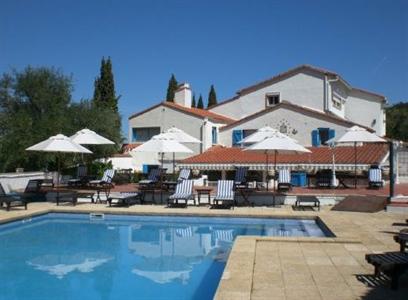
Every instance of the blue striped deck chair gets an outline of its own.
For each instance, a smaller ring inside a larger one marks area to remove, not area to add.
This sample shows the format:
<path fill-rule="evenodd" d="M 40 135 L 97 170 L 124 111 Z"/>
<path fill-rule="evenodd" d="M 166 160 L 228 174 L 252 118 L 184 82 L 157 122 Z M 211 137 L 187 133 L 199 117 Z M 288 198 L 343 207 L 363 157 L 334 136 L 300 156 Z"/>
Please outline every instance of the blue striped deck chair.
<path fill-rule="evenodd" d="M 68 185 L 71 186 L 82 185 L 84 182 L 84 178 L 88 177 L 87 176 L 87 166 L 83 165 L 79 165 L 77 168 L 77 171 L 76 178 L 70 179 L 68 181 Z"/>
<path fill-rule="evenodd" d="M 181 169 L 181 170 L 178 177 L 178 182 L 189 179 L 191 172 L 191 170 L 189 169 Z"/>
<path fill-rule="evenodd" d="M 370 168 L 369 171 L 369 188 L 378 188 L 383 187 L 382 174 L 381 169 L 379 168 Z"/>
<path fill-rule="evenodd" d="M 245 187 L 247 182 L 246 179 L 247 173 L 249 168 L 247 167 L 239 167 L 236 169 L 234 182 L 235 186 L 241 186 L 245 185 Z"/>
<path fill-rule="evenodd" d="M 292 188 L 291 181 L 291 174 L 289 169 L 282 169 L 279 171 L 278 184 L 278 191 L 286 190 L 290 190 Z"/>
<path fill-rule="evenodd" d="M 179 204 L 179 200 L 183 200 L 186 207 L 187 205 L 188 200 L 194 200 L 193 187 L 193 180 L 184 180 L 177 184 L 174 194 L 170 195 L 167 202 L 168 206 L 172 204 Z"/>
<path fill-rule="evenodd" d="M 216 207 L 219 206 L 219 202 L 221 201 L 223 205 L 228 202 L 232 204 L 231 205 L 233 208 L 235 203 L 234 185 L 234 181 L 232 180 L 218 180 L 217 187 L 217 192 L 213 202 L 215 204 L 212 206 Z"/>
<path fill-rule="evenodd" d="M 139 185 L 150 185 L 158 183 L 159 180 L 161 175 L 162 169 L 160 168 L 154 168 L 149 171 L 148 178 L 143 180 L 141 180 L 139 181 Z"/>
<path fill-rule="evenodd" d="M 112 184 L 112 180 L 115 174 L 115 170 L 113 169 L 108 169 L 106 170 L 105 170 L 103 175 L 101 179 L 99 180 L 93 180 L 89 181 L 89 184 L 92 185 L 110 185 Z"/>

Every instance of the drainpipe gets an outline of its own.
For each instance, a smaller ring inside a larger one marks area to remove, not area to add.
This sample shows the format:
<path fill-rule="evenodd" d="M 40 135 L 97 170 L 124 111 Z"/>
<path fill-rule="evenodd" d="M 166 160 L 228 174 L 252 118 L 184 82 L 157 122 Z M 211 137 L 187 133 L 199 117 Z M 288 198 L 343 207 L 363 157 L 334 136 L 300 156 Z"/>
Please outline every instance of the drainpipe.
<path fill-rule="evenodd" d="M 202 130 L 201 134 L 202 136 L 201 153 L 205 151 L 207 148 L 207 138 L 206 133 L 208 118 L 204 118 L 203 124 L 202 126 Z"/>

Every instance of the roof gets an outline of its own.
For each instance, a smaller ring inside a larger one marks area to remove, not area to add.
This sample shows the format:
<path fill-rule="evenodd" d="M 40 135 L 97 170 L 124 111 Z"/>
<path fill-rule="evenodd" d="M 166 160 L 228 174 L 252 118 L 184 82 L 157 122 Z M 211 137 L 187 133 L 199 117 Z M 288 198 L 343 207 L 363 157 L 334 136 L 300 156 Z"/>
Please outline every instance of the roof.
<path fill-rule="evenodd" d="M 265 108 L 265 109 L 243 118 L 220 128 L 220 132 L 234 127 L 251 120 L 259 117 L 263 115 L 281 108 L 285 108 L 301 113 L 307 113 L 315 116 L 321 119 L 325 119 L 329 121 L 338 123 L 347 126 L 352 126 L 357 125 L 366 129 L 371 132 L 373 132 L 372 129 L 364 126 L 339 117 L 334 114 L 327 112 L 323 112 L 302 106 L 297 105 L 287 101 L 283 101 L 278 104 L 274 106 Z"/>
<path fill-rule="evenodd" d="M 130 143 L 128 144 L 123 144 L 121 150 L 122 153 L 127 153 L 141 145 L 143 143 Z"/>
<path fill-rule="evenodd" d="M 163 106 L 171 108 L 176 110 L 180 112 L 186 113 L 197 117 L 200 118 L 208 118 L 209 120 L 214 122 L 228 124 L 236 121 L 236 120 L 214 112 L 203 109 L 195 108 L 189 108 L 172 102 L 164 101 L 138 113 L 134 114 L 129 117 L 129 119 L 131 119 L 148 112 L 149 111 L 160 106 Z"/>
<path fill-rule="evenodd" d="M 182 164 L 243 164 L 247 163 L 254 164 L 265 164 L 265 154 L 260 152 L 250 151 L 245 151 L 241 148 L 235 147 L 214 146 L 203 153 L 195 156 L 190 157 L 180 162 Z M 277 164 L 332 164 L 332 148 L 323 146 L 325 147 L 307 147 L 311 153 L 293 155 L 287 154 L 281 154 L 277 155 Z M 387 144 L 381 143 L 369 143 L 357 148 L 357 160 L 358 164 L 380 164 L 388 152 Z M 335 148 L 335 160 L 336 164 L 354 164 L 354 147 L 350 146 L 341 146 Z M 270 160 L 273 164 L 273 155 L 270 155 Z"/>
<path fill-rule="evenodd" d="M 306 64 L 303 64 L 276 75 L 267 79 L 241 89 L 237 92 L 238 96 L 234 96 L 234 97 L 221 102 L 211 107 L 211 109 L 218 106 L 226 103 L 231 102 L 237 99 L 241 96 L 252 92 L 267 86 L 273 83 L 281 80 L 303 70 L 310 70 L 321 74 L 339 78 L 346 86 L 353 90 L 359 91 L 365 93 L 381 98 L 385 102 L 386 99 L 384 95 L 365 90 L 358 88 L 353 87 L 337 73 L 326 69 Z"/>

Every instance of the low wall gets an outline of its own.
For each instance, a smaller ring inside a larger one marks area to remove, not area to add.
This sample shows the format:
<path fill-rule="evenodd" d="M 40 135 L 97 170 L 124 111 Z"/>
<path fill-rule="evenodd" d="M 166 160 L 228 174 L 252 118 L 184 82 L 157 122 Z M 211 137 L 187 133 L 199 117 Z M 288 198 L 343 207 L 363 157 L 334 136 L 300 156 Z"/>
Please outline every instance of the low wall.
<path fill-rule="evenodd" d="M 6 191 L 6 192 L 16 190 L 20 190 L 25 188 L 29 180 L 33 179 L 37 179 L 52 178 L 52 174 L 51 173 L 39 172 L 24 172 L 20 173 L 0 173 L 0 181 L 3 187 Z"/>

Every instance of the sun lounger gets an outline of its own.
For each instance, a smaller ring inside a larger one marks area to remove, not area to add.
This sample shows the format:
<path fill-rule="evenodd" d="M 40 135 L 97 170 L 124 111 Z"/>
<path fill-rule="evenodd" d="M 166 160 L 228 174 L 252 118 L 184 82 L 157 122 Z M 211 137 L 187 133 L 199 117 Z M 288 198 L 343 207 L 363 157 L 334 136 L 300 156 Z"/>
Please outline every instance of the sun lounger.
<path fill-rule="evenodd" d="M 316 177 L 316 187 L 319 188 L 329 188 L 331 187 L 332 177 L 332 170 L 328 169 L 324 169 L 326 170 L 321 170 L 317 172 Z"/>
<path fill-rule="evenodd" d="M 142 203 L 141 202 L 141 193 L 137 192 L 116 192 L 114 193 L 110 193 L 109 197 L 107 199 L 109 206 L 112 206 L 113 202 L 113 200 L 116 200 L 118 205 L 124 205 L 128 207 L 136 202 Z"/>
<path fill-rule="evenodd" d="M 81 186 L 85 185 L 89 182 L 90 178 L 91 177 L 87 176 L 87 167 L 84 165 L 79 165 L 77 168 L 77 174 L 76 178 L 70 179 L 68 181 L 68 185 L 71 186 Z"/>
<path fill-rule="evenodd" d="M 366 261 L 371 264 L 375 266 L 375 276 L 380 276 L 381 272 L 382 273 L 391 277 L 391 289 L 398 289 L 399 279 L 408 269 L 408 252 L 388 252 L 380 254 L 366 254 Z"/>
<path fill-rule="evenodd" d="M 173 204 L 179 204 L 180 199 L 181 201 L 182 199 L 187 207 L 187 204 L 188 200 L 194 200 L 193 187 L 193 180 L 184 180 L 179 183 L 178 183 L 176 187 L 175 192 L 173 195 L 169 196 L 167 203 L 168 205 L 169 206 Z"/>
<path fill-rule="evenodd" d="M 246 179 L 249 167 L 237 167 L 236 170 L 234 182 L 235 186 L 240 187 L 246 187 L 247 185 L 247 179 Z"/>
<path fill-rule="evenodd" d="M 7 205 L 6 206 L 6 210 L 9 211 L 11 207 L 23 207 L 27 210 L 27 204 L 28 202 L 26 198 L 14 193 L 6 193 L 1 183 L 0 184 L 0 207 L 3 207 L 3 204 Z"/>
<path fill-rule="evenodd" d="M 99 180 L 93 180 L 89 181 L 89 185 L 91 186 L 106 185 L 112 185 L 112 180 L 115 174 L 115 170 L 113 169 L 108 169 L 106 170 L 105 170 L 103 175 L 101 179 Z"/>
<path fill-rule="evenodd" d="M 217 187 L 217 192 L 215 197 L 214 198 L 213 203 L 214 203 L 212 207 L 218 207 L 220 206 L 219 202 L 221 202 L 223 206 L 226 203 L 230 203 L 231 207 L 234 207 L 235 202 L 234 185 L 234 181 L 230 180 L 218 180 Z"/>
<path fill-rule="evenodd" d="M 139 182 L 139 186 L 146 186 L 153 185 L 159 182 L 160 178 L 162 174 L 162 169 L 160 168 L 153 168 L 155 169 L 151 169 L 148 175 L 148 178 L 143 180 L 140 180 Z"/>
<path fill-rule="evenodd" d="M 379 168 L 370 168 L 369 171 L 369 188 L 379 188 L 383 187 L 382 174 L 381 169 Z"/>
<path fill-rule="evenodd" d="M 283 169 L 279 171 L 278 184 L 278 191 L 289 190 L 292 188 L 291 181 L 291 174 L 289 169 Z"/>

